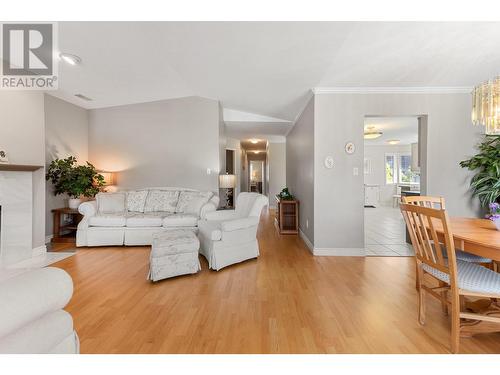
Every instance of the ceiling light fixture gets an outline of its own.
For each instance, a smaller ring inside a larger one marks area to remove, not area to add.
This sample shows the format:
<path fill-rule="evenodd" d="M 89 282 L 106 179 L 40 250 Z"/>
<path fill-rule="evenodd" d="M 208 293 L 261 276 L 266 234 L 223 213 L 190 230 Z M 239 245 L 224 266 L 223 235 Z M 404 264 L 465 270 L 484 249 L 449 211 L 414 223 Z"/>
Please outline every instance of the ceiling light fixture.
<path fill-rule="evenodd" d="M 390 139 L 392 140 L 387 140 L 386 142 L 391 145 L 396 145 L 400 143 L 400 140 L 396 139 Z"/>
<path fill-rule="evenodd" d="M 472 123 L 475 125 L 481 125 L 485 126 L 485 135 L 500 135 L 500 76 L 497 77 L 478 86 L 473 89 L 472 96 L 473 101 L 472 106 Z"/>
<path fill-rule="evenodd" d="M 376 131 L 374 126 L 368 126 L 366 131 L 364 133 L 364 139 L 368 139 L 369 140 L 379 138 L 383 133 L 379 131 Z"/>
<path fill-rule="evenodd" d="M 249 141 L 253 144 L 257 144 L 259 141 L 256 139 L 252 139 Z"/>
<path fill-rule="evenodd" d="M 65 53 L 60 53 L 59 56 L 61 59 L 62 60 L 67 63 L 74 66 L 80 64 L 82 60 L 79 56 L 74 55 Z"/>

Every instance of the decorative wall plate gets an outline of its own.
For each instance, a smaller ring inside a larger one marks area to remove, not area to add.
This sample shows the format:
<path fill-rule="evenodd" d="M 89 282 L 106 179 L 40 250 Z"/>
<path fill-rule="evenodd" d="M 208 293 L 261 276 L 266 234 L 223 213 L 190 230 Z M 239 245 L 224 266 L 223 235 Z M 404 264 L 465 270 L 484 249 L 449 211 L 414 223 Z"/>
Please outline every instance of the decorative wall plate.
<path fill-rule="evenodd" d="M 332 169 L 334 165 L 334 161 L 332 156 L 327 156 L 324 161 L 324 164 L 327 169 Z"/>
<path fill-rule="evenodd" d="M 348 142 L 347 144 L 346 142 L 345 148 L 345 152 L 348 154 L 353 154 L 355 151 L 355 146 L 353 142 Z"/>

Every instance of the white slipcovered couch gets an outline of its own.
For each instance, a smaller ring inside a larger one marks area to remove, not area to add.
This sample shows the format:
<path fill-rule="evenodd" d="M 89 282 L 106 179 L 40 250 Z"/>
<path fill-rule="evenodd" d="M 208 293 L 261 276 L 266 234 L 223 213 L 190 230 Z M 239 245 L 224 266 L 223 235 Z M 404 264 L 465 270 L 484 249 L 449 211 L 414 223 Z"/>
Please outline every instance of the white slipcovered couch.
<path fill-rule="evenodd" d="M 63 310 L 71 298 L 73 291 L 73 285 L 71 277 L 62 269 L 49 267 L 26 272 L 0 282 L 0 353 L 6 354 L 79 354 L 79 339 L 73 327 L 73 321 L 71 315 Z"/>
<path fill-rule="evenodd" d="M 161 187 L 111 193 L 100 193 L 96 196 L 96 200 L 82 203 L 79 207 L 79 212 L 84 216 L 77 228 L 76 243 L 77 247 L 86 246 L 142 246 L 151 245 L 154 233 L 171 229 L 197 229 L 198 220 L 205 217 L 207 213 L 217 210 L 219 202 L 219 196 L 213 192 L 199 191 L 187 188 Z"/>
<path fill-rule="evenodd" d="M 207 213 L 204 219 L 200 220 L 198 224 L 198 235 L 200 242 L 200 252 L 207 260 L 211 269 L 218 270 L 230 265 L 254 258 L 259 257 L 259 247 L 256 235 L 262 209 L 268 205 L 268 198 L 263 195 L 256 193 L 249 193 L 243 192 L 238 195 L 236 202 L 235 210 L 224 210 Z"/>

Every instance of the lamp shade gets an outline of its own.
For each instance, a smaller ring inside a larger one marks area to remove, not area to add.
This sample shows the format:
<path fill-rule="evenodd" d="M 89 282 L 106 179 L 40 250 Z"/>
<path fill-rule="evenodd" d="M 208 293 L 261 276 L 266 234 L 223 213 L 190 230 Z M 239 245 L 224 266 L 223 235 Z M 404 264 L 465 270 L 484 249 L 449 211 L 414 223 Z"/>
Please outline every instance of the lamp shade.
<path fill-rule="evenodd" d="M 106 186 L 115 185 L 114 174 L 113 172 L 100 172 L 98 173 L 104 177 L 105 185 Z"/>
<path fill-rule="evenodd" d="M 219 175 L 219 187 L 222 188 L 234 188 L 236 183 L 236 176 L 231 174 L 227 174 L 223 175 Z"/>

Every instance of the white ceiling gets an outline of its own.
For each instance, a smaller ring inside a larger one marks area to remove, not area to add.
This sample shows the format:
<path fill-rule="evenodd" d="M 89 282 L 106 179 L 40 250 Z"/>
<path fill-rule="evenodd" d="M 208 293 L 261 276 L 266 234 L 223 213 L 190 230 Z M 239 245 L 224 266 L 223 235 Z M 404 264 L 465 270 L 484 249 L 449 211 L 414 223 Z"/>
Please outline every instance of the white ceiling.
<path fill-rule="evenodd" d="M 400 140 L 399 145 L 407 145 L 413 143 L 418 142 L 418 117 L 365 117 L 365 132 L 368 126 L 372 126 L 374 127 L 373 131 L 379 131 L 383 133 L 382 136 L 376 139 L 364 139 L 364 145 L 388 145 L 387 140 Z"/>
<path fill-rule="evenodd" d="M 279 119 L 278 125 L 272 121 L 228 121 L 228 131 L 241 135 L 284 136 L 308 98 L 310 89 L 317 87 L 399 87 L 403 86 L 450 87 L 472 86 L 498 74 L 500 65 L 500 23 L 326 22 L 63 22 L 59 24 L 59 45 L 61 51 L 82 57 L 82 64 L 76 67 L 60 64 L 60 90 L 52 94 L 86 108 L 96 108 L 195 95 L 221 100 L 223 107 Z M 90 97 L 94 101 L 86 102 L 73 96 L 79 93 Z"/>

